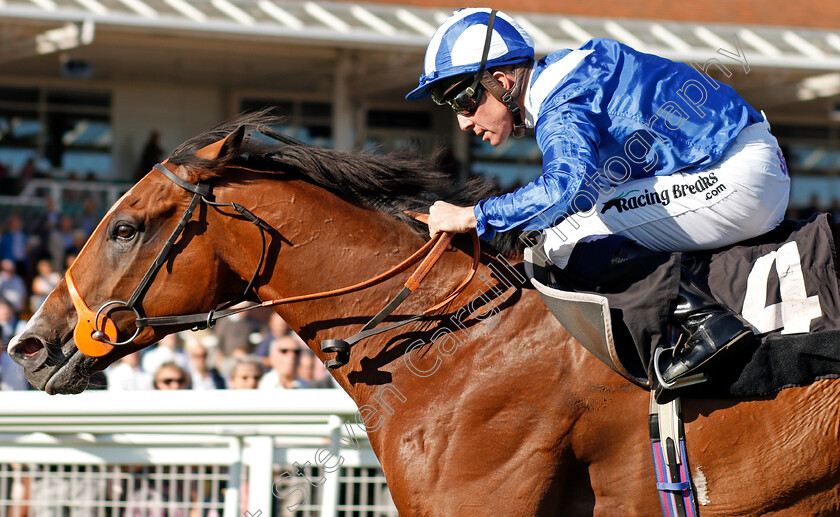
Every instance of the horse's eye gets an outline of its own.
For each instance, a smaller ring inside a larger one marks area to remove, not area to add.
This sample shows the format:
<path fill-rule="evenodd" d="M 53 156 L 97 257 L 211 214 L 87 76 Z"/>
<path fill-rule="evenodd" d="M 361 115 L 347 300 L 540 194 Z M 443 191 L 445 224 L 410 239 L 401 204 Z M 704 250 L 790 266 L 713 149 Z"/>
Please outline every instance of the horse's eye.
<path fill-rule="evenodd" d="M 136 232 L 135 228 L 125 223 L 121 223 L 116 226 L 115 231 L 115 235 L 117 239 L 124 240 L 129 240 L 134 237 Z"/>

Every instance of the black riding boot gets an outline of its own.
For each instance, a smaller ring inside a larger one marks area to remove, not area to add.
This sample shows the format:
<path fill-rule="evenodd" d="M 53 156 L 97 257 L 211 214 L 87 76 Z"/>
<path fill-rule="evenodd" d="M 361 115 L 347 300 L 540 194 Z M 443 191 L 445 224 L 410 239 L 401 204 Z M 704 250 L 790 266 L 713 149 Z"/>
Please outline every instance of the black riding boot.
<path fill-rule="evenodd" d="M 712 295 L 698 285 L 689 269 L 683 267 L 677 300 L 677 307 L 673 314 L 673 321 L 681 327 L 687 336 L 685 344 L 675 349 L 669 365 L 660 364 L 662 379 L 669 383 L 691 372 L 704 364 L 720 351 L 741 339 L 752 334 L 752 327 L 740 316 L 713 298 Z"/>

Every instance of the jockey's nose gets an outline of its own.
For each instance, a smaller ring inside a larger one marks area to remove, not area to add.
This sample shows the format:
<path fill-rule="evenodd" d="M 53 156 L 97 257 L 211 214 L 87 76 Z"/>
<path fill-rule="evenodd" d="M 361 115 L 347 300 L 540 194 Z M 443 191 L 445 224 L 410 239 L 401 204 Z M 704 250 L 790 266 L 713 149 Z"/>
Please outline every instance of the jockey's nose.
<path fill-rule="evenodd" d="M 474 124 L 470 117 L 465 116 L 460 114 L 455 114 L 458 121 L 460 129 L 463 131 L 469 131 L 474 125 Z"/>

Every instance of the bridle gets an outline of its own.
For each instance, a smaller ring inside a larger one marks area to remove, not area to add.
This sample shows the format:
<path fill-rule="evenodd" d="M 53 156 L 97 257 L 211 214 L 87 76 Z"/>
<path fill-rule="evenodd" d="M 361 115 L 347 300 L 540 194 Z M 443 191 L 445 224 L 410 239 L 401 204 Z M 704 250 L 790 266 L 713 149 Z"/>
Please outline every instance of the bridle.
<path fill-rule="evenodd" d="M 175 184 L 194 194 L 176 226 L 128 300 L 110 300 L 101 305 L 96 312 L 90 309 L 76 287 L 70 267 L 65 274 L 66 284 L 78 316 L 77 324 L 74 330 L 74 340 L 77 347 L 83 354 L 93 357 L 101 357 L 117 346 L 131 345 L 144 327 L 187 326 L 196 329 L 212 327 L 218 319 L 256 308 L 326 298 L 355 292 L 378 284 L 399 274 L 418 262 L 422 261 L 397 295 L 355 335 L 346 340 L 326 339 L 320 348 L 325 352 L 337 352 L 336 358 L 325 362 L 329 368 L 336 368 L 347 363 L 350 347 L 363 339 L 432 315 L 448 306 L 463 290 L 475 275 L 480 254 L 478 235 L 473 231 L 473 265 L 460 285 L 443 300 L 423 312 L 391 324 L 374 328 L 389 315 L 416 289 L 450 244 L 453 233 L 439 233 L 404 261 L 372 279 L 340 289 L 267 301 L 242 307 L 230 308 L 247 298 L 264 264 L 267 251 L 265 233 L 272 227 L 237 202 L 221 203 L 212 200 L 212 186 L 206 182 L 190 183 L 180 178 L 164 163 L 155 164 L 154 169 L 161 173 Z M 174 244 L 181 235 L 200 202 L 210 206 L 231 208 L 259 229 L 262 243 L 260 258 L 240 300 L 228 302 L 208 313 L 153 317 L 144 317 L 137 306 L 160 268 L 165 262 Z M 104 309 L 115 306 L 134 312 L 136 330 L 130 338 L 117 342 L 118 328 Z M 420 220 L 424 219 L 424 214 L 411 214 Z"/>
<path fill-rule="evenodd" d="M 237 202 L 219 203 L 212 200 L 212 189 L 209 184 L 200 182 L 194 184 L 184 181 L 165 165 L 159 163 L 154 166 L 154 170 L 160 172 L 175 184 L 193 194 L 191 201 L 182 214 L 176 226 L 153 262 L 127 301 L 117 300 L 110 300 L 101 305 L 95 314 L 85 303 L 76 286 L 71 273 L 72 265 L 65 274 L 65 278 L 71 298 L 79 316 L 79 322 L 74 332 L 74 340 L 78 348 L 88 356 L 98 357 L 107 353 L 115 347 L 131 344 L 145 326 L 155 326 L 155 318 L 144 318 L 136 306 L 148 288 L 157 272 L 165 262 L 173 245 L 183 232 L 187 224 L 191 219 L 197 206 L 202 202 L 210 206 L 232 208 L 259 228 L 262 242 L 262 248 L 258 264 L 243 293 L 243 298 L 248 295 L 264 263 L 266 252 L 265 231 L 271 227 Z M 122 310 L 129 310 L 134 312 L 136 319 L 136 330 L 131 337 L 123 341 L 116 341 L 117 337 L 116 327 L 104 309 L 119 305 Z M 223 311 L 211 311 L 210 315 L 217 314 L 217 319 L 236 313 Z M 86 333 L 87 327 L 92 329 L 89 338 Z M 224 308 L 229 307 L 239 302 L 230 302 Z M 212 325 L 212 321 L 208 318 L 208 323 Z M 174 322 L 169 325 L 175 325 L 180 323 Z"/>

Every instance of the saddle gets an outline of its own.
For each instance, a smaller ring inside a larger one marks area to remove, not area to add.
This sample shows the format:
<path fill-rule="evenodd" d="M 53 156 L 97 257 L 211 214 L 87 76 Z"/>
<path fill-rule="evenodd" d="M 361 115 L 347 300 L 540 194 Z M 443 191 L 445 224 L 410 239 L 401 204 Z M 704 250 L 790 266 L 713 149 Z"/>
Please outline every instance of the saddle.
<path fill-rule="evenodd" d="M 601 294 L 564 290 L 558 285 L 554 275 L 558 271 L 544 256 L 530 247 L 525 249 L 524 260 L 526 274 L 548 308 L 559 322 L 580 344 L 602 362 L 625 378 L 642 387 L 649 388 L 650 384 L 647 377 L 633 356 L 625 357 L 619 354 L 614 335 L 609 300 Z M 627 351 L 626 343 L 620 350 Z"/>
<path fill-rule="evenodd" d="M 655 386 L 651 357 L 655 339 L 668 339 L 674 345 L 680 336 L 662 318 L 669 311 L 663 305 L 676 298 L 675 279 L 681 265 L 688 265 L 698 278 L 704 279 L 715 298 L 741 314 L 754 327 L 755 339 L 723 352 L 704 367 L 705 382 L 676 389 L 669 396 L 750 397 L 766 395 L 788 387 L 806 385 L 820 379 L 840 377 L 840 297 L 834 241 L 827 214 L 819 214 L 806 221 L 785 221 L 774 230 L 754 239 L 720 249 L 673 256 L 641 273 L 639 278 L 623 278 L 621 282 L 591 291 L 572 289 L 560 270 L 547 261 L 538 244 L 525 250 L 525 271 L 548 308 L 569 333 L 599 360 L 631 382 L 647 389 Z M 638 300 L 654 300 L 645 305 Z M 643 331 L 627 329 L 651 327 Z"/>

